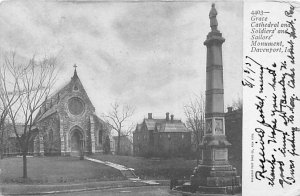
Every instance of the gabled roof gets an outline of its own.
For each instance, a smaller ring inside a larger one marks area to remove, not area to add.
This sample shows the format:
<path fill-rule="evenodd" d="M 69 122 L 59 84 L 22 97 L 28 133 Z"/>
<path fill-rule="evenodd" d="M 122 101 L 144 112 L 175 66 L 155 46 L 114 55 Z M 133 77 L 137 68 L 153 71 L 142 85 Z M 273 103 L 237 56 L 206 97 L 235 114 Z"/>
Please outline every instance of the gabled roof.
<path fill-rule="evenodd" d="M 144 119 L 143 124 L 146 126 L 147 130 L 151 130 L 159 132 L 189 132 L 184 123 L 180 120 L 176 120 L 156 119 L 150 118 L 152 119 Z M 137 128 L 139 125 L 138 123 Z"/>
<path fill-rule="evenodd" d="M 40 117 L 35 119 L 38 120 L 38 121 L 43 119 L 47 117 L 53 115 L 51 114 L 57 113 L 57 108 L 58 107 L 54 106 L 50 108 L 42 114 L 41 115 L 41 110 L 40 110 L 38 115 L 36 116 L 40 115 Z"/>
<path fill-rule="evenodd" d="M 188 130 L 184 124 L 185 123 L 179 122 L 166 122 L 164 123 L 158 124 L 156 127 L 158 132 L 189 132 Z"/>
<path fill-rule="evenodd" d="M 143 124 L 137 124 L 135 132 L 136 131 L 138 131 L 136 132 L 141 131 L 142 125 Z"/>
<path fill-rule="evenodd" d="M 78 86 L 81 86 L 82 92 L 87 98 L 88 104 L 92 105 L 92 107 L 94 107 L 87 94 L 77 74 L 77 72 L 75 68 L 73 77 L 72 77 L 70 82 L 65 85 L 57 91 L 56 91 L 49 96 L 50 97 L 46 99 L 40 109 L 35 119 L 35 121 L 39 121 L 57 112 L 57 106 L 60 100 L 69 92 L 71 92 L 75 84 L 78 84 Z"/>
<path fill-rule="evenodd" d="M 107 122 L 104 121 L 100 118 L 94 113 L 93 115 L 92 113 L 93 118 L 95 123 L 102 124 L 100 125 L 105 126 L 100 128 L 110 131 L 111 131 L 111 127 L 109 126 Z"/>

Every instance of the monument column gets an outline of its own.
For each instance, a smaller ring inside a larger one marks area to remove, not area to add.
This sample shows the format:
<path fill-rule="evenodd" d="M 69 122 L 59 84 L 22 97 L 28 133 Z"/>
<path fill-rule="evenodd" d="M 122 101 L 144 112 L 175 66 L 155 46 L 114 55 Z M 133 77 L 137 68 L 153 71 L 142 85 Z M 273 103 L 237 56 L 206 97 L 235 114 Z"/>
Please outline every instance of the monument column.
<path fill-rule="evenodd" d="M 206 128 L 204 133 L 203 142 L 204 147 L 203 152 L 203 162 L 207 164 L 226 164 L 228 160 L 228 152 L 227 147 L 231 145 L 227 140 L 225 135 L 224 102 L 223 74 L 222 51 L 222 45 L 225 40 L 220 32 L 217 28 L 218 24 L 216 17 L 217 13 L 214 3 L 209 14 L 211 31 L 207 36 L 207 38 L 204 44 L 207 48 L 206 80 L 206 99 L 205 120 Z"/>
<path fill-rule="evenodd" d="M 228 147 L 232 145 L 227 141 L 225 133 L 224 104 L 223 74 L 222 53 L 222 45 L 225 40 L 218 29 L 217 12 L 213 3 L 209 14 L 211 31 L 208 33 L 207 38 L 204 44 L 207 48 L 206 79 L 206 98 L 205 121 L 205 129 L 203 138 L 200 146 L 202 150 L 202 159 L 199 165 L 195 169 L 191 178 L 191 184 L 195 191 L 207 193 L 221 194 L 225 194 L 237 192 L 241 190 L 240 176 L 238 176 L 236 171 L 228 161 Z"/>

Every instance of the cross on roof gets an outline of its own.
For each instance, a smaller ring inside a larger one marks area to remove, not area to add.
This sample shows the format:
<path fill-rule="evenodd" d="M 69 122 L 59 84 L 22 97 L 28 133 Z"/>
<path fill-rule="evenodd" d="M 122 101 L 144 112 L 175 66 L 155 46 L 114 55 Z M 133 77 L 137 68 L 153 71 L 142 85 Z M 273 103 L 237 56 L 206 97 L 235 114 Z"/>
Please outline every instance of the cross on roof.
<path fill-rule="evenodd" d="M 77 74 L 77 70 L 76 72 L 77 65 L 75 64 L 72 66 L 75 68 L 74 71 L 74 76 L 71 78 L 75 78 L 78 77 Z"/>

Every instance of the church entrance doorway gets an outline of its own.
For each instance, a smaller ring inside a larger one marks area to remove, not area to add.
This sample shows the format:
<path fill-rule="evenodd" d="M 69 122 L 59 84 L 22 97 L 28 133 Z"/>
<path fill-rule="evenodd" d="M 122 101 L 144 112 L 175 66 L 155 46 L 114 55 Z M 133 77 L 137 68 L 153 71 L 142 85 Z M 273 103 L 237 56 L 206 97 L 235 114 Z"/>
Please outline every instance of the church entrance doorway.
<path fill-rule="evenodd" d="M 79 156 L 80 154 L 80 152 L 83 148 L 83 136 L 80 130 L 78 129 L 74 129 L 71 134 L 71 155 L 74 156 Z"/>

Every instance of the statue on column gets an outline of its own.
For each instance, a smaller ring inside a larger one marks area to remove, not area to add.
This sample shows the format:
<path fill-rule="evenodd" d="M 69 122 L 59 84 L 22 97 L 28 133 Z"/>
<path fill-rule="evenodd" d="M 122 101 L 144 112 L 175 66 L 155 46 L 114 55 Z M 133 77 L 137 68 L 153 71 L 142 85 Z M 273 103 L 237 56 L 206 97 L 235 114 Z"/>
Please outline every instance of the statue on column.
<path fill-rule="evenodd" d="M 217 14 L 217 10 L 215 9 L 215 5 L 213 2 L 212 7 L 209 13 L 210 22 L 210 26 L 213 32 L 218 31 L 217 29 L 218 23 L 216 18 Z"/>

